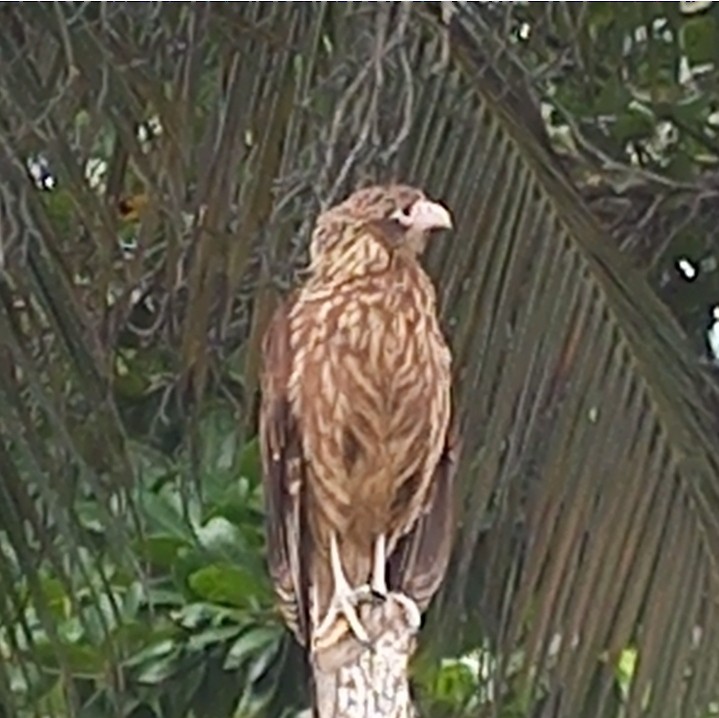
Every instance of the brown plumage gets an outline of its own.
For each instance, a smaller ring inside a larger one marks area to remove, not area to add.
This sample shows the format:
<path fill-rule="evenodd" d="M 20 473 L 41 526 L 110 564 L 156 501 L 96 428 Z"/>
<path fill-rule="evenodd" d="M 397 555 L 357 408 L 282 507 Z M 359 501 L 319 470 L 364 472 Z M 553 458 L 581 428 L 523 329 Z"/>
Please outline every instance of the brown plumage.
<path fill-rule="evenodd" d="M 437 322 L 435 290 L 417 260 L 432 229 L 451 226 L 449 212 L 412 187 L 396 186 L 363 188 L 319 217 L 312 238 L 308 279 L 276 313 L 265 336 L 260 427 L 268 520 L 268 560 L 285 619 L 301 642 L 308 645 L 328 612 L 339 583 L 330 558 L 333 539 L 346 577 L 352 589 L 371 583 L 374 592 L 403 592 L 424 611 L 445 573 L 452 535 L 452 486 L 456 449 L 450 427 L 450 354 Z"/>

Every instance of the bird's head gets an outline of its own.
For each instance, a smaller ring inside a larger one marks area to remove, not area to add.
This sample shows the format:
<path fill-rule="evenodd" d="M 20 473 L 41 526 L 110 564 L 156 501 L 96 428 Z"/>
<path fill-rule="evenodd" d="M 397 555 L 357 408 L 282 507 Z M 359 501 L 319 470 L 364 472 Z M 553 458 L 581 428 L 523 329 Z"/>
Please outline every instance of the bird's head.
<path fill-rule="evenodd" d="M 389 251 L 403 250 L 413 255 L 422 254 L 431 233 L 436 230 L 452 228 L 452 218 L 448 209 L 441 204 L 431 200 L 419 189 L 406 185 L 398 185 L 370 186 L 356 191 L 340 203 L 321 214 L 317 221 L 312 237 L 310 251 L 313 262 L 337 252 L 352 251 L 352 243 L 365 241 L 368 233 Z"/>

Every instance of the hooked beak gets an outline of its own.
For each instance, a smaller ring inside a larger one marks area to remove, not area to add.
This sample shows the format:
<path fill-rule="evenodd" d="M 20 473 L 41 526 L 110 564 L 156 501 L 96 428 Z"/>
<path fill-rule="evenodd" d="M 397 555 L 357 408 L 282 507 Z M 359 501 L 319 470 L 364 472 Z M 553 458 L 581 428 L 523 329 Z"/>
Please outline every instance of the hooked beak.
<path fill-rule="evenodd" d="M 421 199 L 414 203 L 407 214 L 403 213 L 396 216 L 407 228 L 423 232 L 438 229 L 451 229 L 453 226 L 451 213 L 442 204 L 425 199 Z"/>

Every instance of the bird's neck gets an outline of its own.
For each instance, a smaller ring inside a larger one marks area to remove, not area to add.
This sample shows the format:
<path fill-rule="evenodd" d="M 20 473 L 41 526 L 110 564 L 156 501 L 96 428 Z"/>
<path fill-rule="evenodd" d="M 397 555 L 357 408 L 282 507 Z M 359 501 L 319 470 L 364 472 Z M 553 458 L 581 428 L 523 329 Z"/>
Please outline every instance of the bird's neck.
<path fill-rule="evenodd" d="M 386 290 L 396 292 L 411 291 L 415 296 L 414 302 L 422 306 L 429 311 L 435 311 L 436 297 L 432 283 L 422 267 L 415 253 L 407 247 L 392 250 L 377 242 L 360 240 L 343 250 L 331 250 L 337 254 L 329 258 L 326 254 L 322 263 L 310 268 L 310 276 L 302 291 L 302 298 L 313 301 L 333 296 L 338 292 L 356 291 L 368 283 L 376 289 L 378 281 Z"/>
<path fill-rule="evenodd" d="M 397 254 L 369 235 L 367 238 L 356 239 L 352 242 L 345 245 L 340 244 L 326 251 L 322 257 L 321 261 L 310 267 L 311 282 L 325 286 L 342 284 L 359 278 L 363 276 L 371 276 L 390 271 L 397 260 Z"/>

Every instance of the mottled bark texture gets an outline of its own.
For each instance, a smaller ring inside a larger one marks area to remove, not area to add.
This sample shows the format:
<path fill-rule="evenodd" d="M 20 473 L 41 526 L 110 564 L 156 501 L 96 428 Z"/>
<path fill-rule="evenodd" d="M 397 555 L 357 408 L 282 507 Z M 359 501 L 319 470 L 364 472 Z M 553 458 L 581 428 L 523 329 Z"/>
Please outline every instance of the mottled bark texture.
<path fill-rule="evenodd" d="M 365 605 L 359 612 L 373 645 L 364 647 L 350 634 L 333 647 L 314 656 L 313 667 L 315 686 L 315 718 L 417 718 L 411 698 L 408 677 L 408 663 L 416 647 L 416 629 L 408 624 L 406 610 L 391 598 L 381 605 Z"/>

